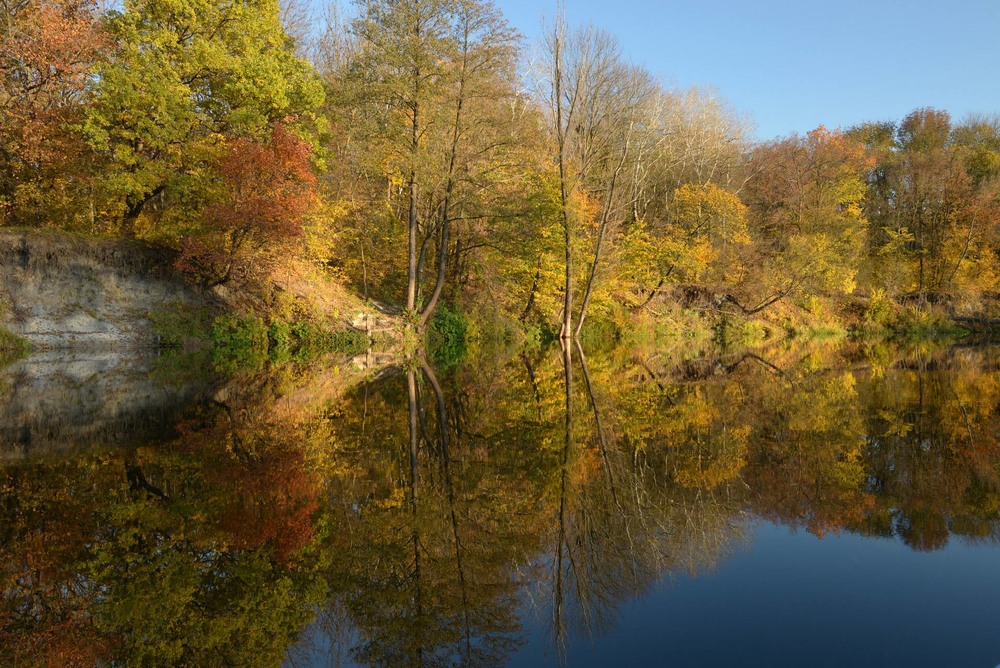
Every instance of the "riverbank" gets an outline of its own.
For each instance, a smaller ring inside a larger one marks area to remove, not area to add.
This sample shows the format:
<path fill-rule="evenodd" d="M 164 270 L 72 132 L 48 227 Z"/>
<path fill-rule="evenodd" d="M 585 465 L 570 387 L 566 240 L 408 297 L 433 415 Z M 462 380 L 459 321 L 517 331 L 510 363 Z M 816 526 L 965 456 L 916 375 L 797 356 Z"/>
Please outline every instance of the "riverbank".
<path fill-rule="evenodd" d="M 287 354 L 304 345 L 353 352 L 365 351 L 375 340 L 393 340 L 399 328 L 396 316 L 363 302 L 318 269 L 303 262 L 287 262 L 263 285 L 249 291 L 234 285 L 205 290 L 191 288 L 174 268 L 175 252 L 139 242 L 95 239 L 72 235 L 30 230 L 0 229 L 0 347 L 11 357 L 31 350 L 135 350 L 167 347 L 244 346 Z"/>
<path fill-rule="evenodd" d="M 163 349 L 210 350 L 214 366 L 229 369 L 259 367 L 269 361 L 282 362 L 333 351 L 389 362 L 416 345 L 403 336 L 403 318 L 388 308 L 359 298 L 322 268 L 304 260 L 290 259 L 273 272 L 264 286 L 228 285 L 205 290 L 193 289 L 174 268 L 175 252 L 139 242 L 100 239 L 36 230 L 0 229 L 0 350 L 6 358 L 22 357 L 27 351 L 148 350 Z M 833 298 L 785 299 L 757 313 L 747 313 L 722 293 L 700 285 L 675 285 L 638 308 L 591 318 L 582 336 L 587 347 L 611 344 L 642 348 L 682 348 L 697 356 L 700 352 L 770 345 L 777 341 L 845 337 L 867 340 L 956 340 L 970 336 L 994 339 L 998 326 L 996 303 L 961 304 L 939 297 L 932 300 L 893 300 L 882 294 Z M 432 321 L 429 340 L 432 356 L 445 367 L 460 362 L 467 346 L 489 345 L 502 338 L 505 345 L 533 347 L 554 336 L 543 326 L 504 321 L 497 325 L 498 312 L 484 305 L 468 308 L 444 305 Z"/>
<path fill-rule="evenodd" d="M 602 339 L 612 339 L 632 346 L 647 347 L 653 345 L 729 349 L 769 345 L 777 342 L 835 338 L 845 338 L 862 341 L 884 341 L 902 344 L 920 341 L 956 341 L 970 337 L 993 340 L 1000 331 L 1000 303 L 995 299 L 982 299 L 975 304 L 959 302 L 940 295 L 921 300 L 912 297 L 893 299 L 883 293 L 846 295 L 835 297 L 785 298 L 757 312 L 748 312 L 737 305 L 725 293 L 694 285 L 676 285 L 639 310 L 624 310 L 619 316 L 591 323 L 590 336 Z"/>

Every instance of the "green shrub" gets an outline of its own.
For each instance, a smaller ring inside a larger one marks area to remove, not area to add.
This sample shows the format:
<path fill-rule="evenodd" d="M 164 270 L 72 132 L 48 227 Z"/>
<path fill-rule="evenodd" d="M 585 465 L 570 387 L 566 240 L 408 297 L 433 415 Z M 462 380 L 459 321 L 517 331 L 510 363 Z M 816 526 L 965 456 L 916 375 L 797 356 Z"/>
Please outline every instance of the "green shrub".
<path fill-rule="evenodd" d="M 767 331 L 761 323 L 741 318 L 724 317 L 715 326 L 714 342 L 722 348 L 728 348 L 750 346 L 761 342 L 767 338 Z"/>
<path fill-rule="evenodd" d="M 269 356 L 276 361 L 287 361 L 291 356 L 293 345 L 293 333 L 291 324 L 282 320 L 274 320 L 268 328 Z"/>
<path fill-rule="evenodd" d="M 210 330 L 210 338 L 213 344 L 212 357 L 215 367 L 223 371 L 230 371 L 261 368 L 267 362 L 278 365 L 290 362 L 301 362 L 326 353 L 360 354 L 367 350 L 369 343 L 367 334 L 363 331 L 351 329 L 341 330 L 329 330 L 310 322 L 301 320 L 291 321 L 276 319 L 267 324 L 260 318 L 254 315 L 244 316 L 226 315 L 216 319 Z"/>
<path fill-rule="evenodd" d="M 232 370 L 249 368 L 253 369 L 262 367 L 267 357 L 269 347 L 268 328 L 258 316 L 238 316 L 226 315 L 215 320 L 211 329 L 211 339 L 213 343 L 213 360 L 216 366 L 222 370 Z"/>
<path fill-rule="evenodd" d="M 620 332 L 614 321 L 606 318 L 595 317 L 586 319 L 579 339 L 587 350 L 600 351 L 605 351 L 613 349 L 621 339 Z"/>
<path fill-rule="evenodd" d="M 907 307 L 892 326 L 894 338 L 909 342 L 918 341 L 959 338 L 969 332 L 960 327 L 952 321 L 942 312 L 932 309 L 913 307 Z"/>
<path fill-rule="evenodd" d="M 438 367 L 443 369 L 452 367 L 460 363 L 466 352 L 466 338 L 468 327 L 462 314 L 443 305 L 436 310 L 432 319 L 429 334 L 429 346 L 432 357 Z"/>
<path fill-rule="evenodd" d="M 369 342 L 367 333 L 361 330 L 352 329 L 336 330 L 325 329 L 307 322 L 297 321 L 290 324 L 295 358 L 304 359 L 316 355 L 326 353 L 359 354 L 367 351 Z"/>
<path fill-rule="evenodd" d="M 364 331 L 352 329 L 347 330 L 329 331 L 323 331 L 321 339 L 324 351 L 354 354 L 359 354 L 365 352 L 368 348 L 368 336 Z"/>
<path fill-rule="evenodd" d="M 4 328 L 0 326 L 0 363 L 6 363 L 18 359 L 27 355 L 30 351 L 30 345 L 27 340 L 15 335 Z"/>
<path fill-rule="evenodd" d="M 889 299 L 885 290 L 876 288 L 872 290 L 871 298 L 863 316 L 863 322 L 870 325 L 880 326 L 884 326 L 889 324 L 894 314 L 895 308 L 893 302 Z"/>

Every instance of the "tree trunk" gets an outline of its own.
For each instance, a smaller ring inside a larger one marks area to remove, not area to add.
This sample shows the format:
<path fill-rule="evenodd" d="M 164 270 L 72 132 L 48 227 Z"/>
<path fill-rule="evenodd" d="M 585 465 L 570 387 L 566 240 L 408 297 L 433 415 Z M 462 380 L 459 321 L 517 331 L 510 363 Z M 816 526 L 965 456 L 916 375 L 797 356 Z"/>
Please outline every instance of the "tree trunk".
<path fill-rule="evenodd" d="M 420 131 L 420 81 L 421 73 L 418 67 L 414 73 L 414 94 L 411 136 L 411 161 L 409 179 L 408 238 L 408 266 L 407 311 L 411 313 L 416 309 L 416 301 L 418 280 L 417 267 L 417 253 L 418 217 L 417 213 L 418 193 L 418 187 L 416 173 L 416 165 L 419 151 Z M 416 32 L 419 39 L 419 25 Z"/>
<path fill-rule="evenodd" d="M 602 214 L 594 257 L 589 274 L 581 309 L 573 338 L 578 338 L 581 333 L 590 301 L 599 263 L 602 255 L 603 244 L 606 237 L 609 225 L 611 201 L 614 196 L 615 186 L 618 174 L 617 169 L 612 177 Z M 621 162 L 624 163 L 624 154 Z"/>
<path fill-rule="evenodd" d="M 640 312 L 646 308 L 652 301 L 658 293 L 660 289 L 665 282 L 666 278 L 661 278 L 656 286 L 651 290 L 649 295 L 646 298 L 635 310 L 636 312 Z"/>
<path fill-rule="evenodd" d="M 469 47 L 469 26 L 467 22 L 464 27 L 463 58 L 457 94 L 456 105 L 446 185 L 440 220 L 441 236 L 438 251 L 438 270 L 434 288 L 429 301 L 420 314 L 419 328 L 425 327 L 439 300 L 445 280 L 447 267 L 450 218 L 450 209 L 454 192 L 457 155 L 461 133 L 462 116 L 467 75 Z"/>
<path fill-rule="evenodd" d="M 538 284 L 540 279 L 540 271 L 541 259 L 539 256 L 538 268 L 537 268 L 534 276 L 532 285 L 526 305 L 519 319 L 520 322 L 525 322 L 531 311 L 534 305 L 535 300 L 538 288 Z"/>
<path fill-rule="evenodd" d="M 410 195 L 408 225 L 408 267 L 407 310 L 412 312 L 415 308 L 416 304 L 417 278 L 417 252 L 416 248 L 417 226 L 417 189 L 415 173 L 411 170 L 410 181 Z"/>
<path fill-rule="evenodd" d="M 449 226 L 447 221 L 443 221 L 441 227 L 440 238 L 438 252 L 438 267 L 437 276 L 434 289 L 428 302 L 420 314 L 419 325 L 421 329 L 425 327 L 437 304 L 443 288 L 446 273 L 448 256 L 448 238 Z"/>
<path fill-rule="evenodd" d="M 558 164 L 560 184 L 561 210 L 564 235 L 565 255 L 565 286 L 563 317 L 560 338 L 566 341 L 572 337 L 572 253 L 571 242 L 572 238 L 568 205 L 566 162 L 566 133 L 563 126 L 562 101 L 562 50 L 561 35 L 555 35 L 555 58 L 554 69 L 555 101 L 558 147 Z"/>
<path fill-rule="evenodd" d="M 128 206 L 122 221 L 122 236 L 127 239 L 135 239 L 136 235 L 136 223 L 139 217 L 142 213 L 146 204 L 164 191 L 166 187 L 165 185 L 160 185 Z"/>

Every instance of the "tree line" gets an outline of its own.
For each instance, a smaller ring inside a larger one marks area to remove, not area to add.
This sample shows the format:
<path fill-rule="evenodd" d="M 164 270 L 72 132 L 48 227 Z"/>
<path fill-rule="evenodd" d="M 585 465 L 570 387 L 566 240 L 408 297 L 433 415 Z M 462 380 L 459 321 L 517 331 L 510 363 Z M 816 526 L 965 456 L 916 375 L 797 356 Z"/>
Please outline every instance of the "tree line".
<path fill-rule="evenodd" d="M 884 304 L 944 305 L 952 312 L 986 313 L 996 296 L 1000 119 L 978 115 L 955 123 L 944 110 L 919 108 L 901 120 L 755 142 L 748 122 L 710 90 L 669 88 L 629 57 L 616 37 L 596 27 L 572 28 L 562 17 L 545 26 L 538 44 L 526 44 L 493 4 L 484 0 L 371 0 L 357 4 L 348 18 L 331 7 L 316 30 L 304 6 L 261 0 L 230 3 L 217 0 L 129 0 L 110 10 L 86 0 L 0 0 L 0 224 L 140 239 L 177 249 L 177 267 L 199 286 L 256 285 L 289 256 L 306 257 L 370 298 L 401 306 L 413 328 L 422 329 L 443 302 L 506 325 L 538 327 L 575 338 L 589 318 L 621 325 L 686 292 L 719 311 L 750 318 L 789 305 L 812 312 L 853 299 L 875 320 Z"/>

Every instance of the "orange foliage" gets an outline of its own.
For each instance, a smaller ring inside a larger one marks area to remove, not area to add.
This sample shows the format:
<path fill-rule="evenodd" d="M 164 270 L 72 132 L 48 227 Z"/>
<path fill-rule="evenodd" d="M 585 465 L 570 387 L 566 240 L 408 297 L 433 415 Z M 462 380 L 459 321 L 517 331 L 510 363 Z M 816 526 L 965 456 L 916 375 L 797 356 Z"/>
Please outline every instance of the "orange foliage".
<path fill-rule="evenodd" d="M 109 41 L 96 18 L 94 3 L 89 0 L 15 0 L 3 3 L 0 25 L 0 223 L 38 225 L 51 218 L 67 225 L 67 220 L 81 214 L 81 204 L 76 200 L 90 176 L 88 170 L 93 161 L 81 134 L 72 128 L 81 119 L 82 97 L 93 64 L 109 46 Z"/>
<path fill-rule="evenodd" d="M 86 83 L 90 68 L 108 42 L 95 17 L 95 4 L 87 0 L 25 0 L 21 2 L 5 3 L 6 15 L 5 25 L 0 30 L 0 145 L 17 160 L 32 163 L 66 157 L 60 153 L 67 135 L 61 131 Z"/>
<path fill-rule="evenodd" d="M 265 144 L 242 137 L 229 141 L 223 157 L 215 167 L 222 179 L 222 192 L 218 202 L 207 208 L 204 214 L 204 229 L 182 241 L 178 268 L 208 286 L 223 284 L 233 279 L 249 279 L 267 269 L 288 243 L 302 237 L 304 218 L 316 203 L 316 180 L 311 168 L 311 147 L 281 123 L 275 123 Z"/>
<path fill-rule="evenodd" d="M 313 517 L 320 504 L 321 481 L 308 466 L 302 444 L 302 433 L 283 422 L 270 423 L 266 418 L 248 417 L 235 424 L 223 420 L 209 426 L 200 425 L 195 421 L 186 421 L 178 425 L 183 450 L 197 455 L 205 464 L 201 472 L 205 484 L 215 500 L 210 504 L 214 527 L 225 534 L 225 541 L 237 549 L 251 550 L 270 545 L 278 562 L 283 565 L 314 538 Z"/>

